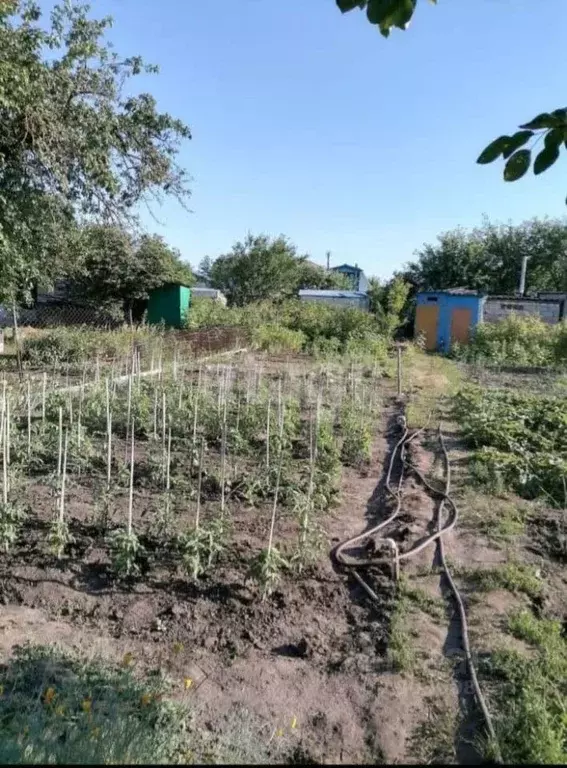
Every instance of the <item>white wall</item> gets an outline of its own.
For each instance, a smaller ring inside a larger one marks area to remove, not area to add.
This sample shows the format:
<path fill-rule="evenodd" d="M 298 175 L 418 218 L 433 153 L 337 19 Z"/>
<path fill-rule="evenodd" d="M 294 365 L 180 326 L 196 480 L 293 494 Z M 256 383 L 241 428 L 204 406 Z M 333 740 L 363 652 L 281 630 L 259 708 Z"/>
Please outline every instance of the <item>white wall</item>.
<path fill-rule="evenodd" d="M 369 307 L 368 299 L 363 297 L 357 298 L 323 297 L 310 297 L 301 296 L 300 301 L 307 302 L 326 303 L 338 307 L 349 307 L 359 309 L 363 311 L 368 311 Z"/>
<path fill-rule="evenodd" d="M 509 315 L 513 313 L 520 317 L 539 316 L 545 323 L 554 324 L 560 321 L 560 302 L 549 302 L 527 301 L 520 298 L 516 299 L 501 299 L 487 298 L 484 307 L 484 314 L 483 318 L 485 322 L 499 322 Z"/>

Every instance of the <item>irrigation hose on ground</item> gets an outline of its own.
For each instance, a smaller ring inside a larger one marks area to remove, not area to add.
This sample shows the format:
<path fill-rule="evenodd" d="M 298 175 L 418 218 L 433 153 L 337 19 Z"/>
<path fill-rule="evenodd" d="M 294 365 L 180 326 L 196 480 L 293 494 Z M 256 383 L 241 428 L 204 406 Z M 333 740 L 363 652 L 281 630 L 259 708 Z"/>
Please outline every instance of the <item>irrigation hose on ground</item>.
<path fill-rule="evenodd" d="M 456 526 L 458 518 L 458 509 L 451 495 L 451 465 L 443 434 L 440 425 L 438 432 L 439 441 L 443 455 L 445 475 L 444 490 L 434 487 L 416 467 L 407 459 L 407 447 L 424 432 L 425 427 L 410 433 L 404 420 L 402 435 L 392 450 L 385 482 L 385 488 L 388 495 L 394 502 L 393 512 L 382 522 L 338 545 L 333 554 L 339 564 L 346 567 L 372 600 L 380 603 L 380 598 L 359 572 L 359 568 L 388 562 L 392 564 L 396 582 L 399 578 L 399 563 L 408 560 L 434 542 L 438 540 L 440 563 L 458 608 L 465 658 L 477 701 L 483 716 L 488 734 L 496 752 L 496 762 L 502 762 L 491 717 L 480 687 L 470 647 L 468 624 L 463 599 L 454 581 L 446 560 L 443 537 Z M 390 538 L 384 537 L 380 538 L 392 551 L 392 558 L 356 558 L 345 554 L 346 550 L 376 537 L 378 533 L 394 522 L 401 512 L 403 499 L 403 483 L 406 470 L 410 470 L 430 493 L 440 498 L 437 514 L 437 531 L 406 552 L 400 553 L 396 542 Z M 392 477 L 398 455 L 400 459 L 399 481 L 393 486 Z M 445 507 L 451 508 L 449 519 L 443 523 Z"/>

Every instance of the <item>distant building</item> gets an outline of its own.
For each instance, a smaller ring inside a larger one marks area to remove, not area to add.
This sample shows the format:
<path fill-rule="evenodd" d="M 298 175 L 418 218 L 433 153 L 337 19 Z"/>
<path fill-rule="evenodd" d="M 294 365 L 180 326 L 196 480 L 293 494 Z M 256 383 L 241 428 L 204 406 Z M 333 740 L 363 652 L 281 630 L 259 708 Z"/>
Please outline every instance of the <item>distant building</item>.
<path fill-rule="evenodd" d="M 536 317 L 551 325 L 561 322 L 565 317 L 565 303 L 564 294 L 552 292 L 541 294 L 537 297 L 515 296 L 496 296 L 462 288 L 454 288 L 437 291 L 425 291 L 417 293 L 416 302 L 415 335 L 424 337 L 426 348 L 432 350 L 437 349 L 448 352 L 455 342 L 466 344 L 474 330 L 480 323 L 498 323 L 513 314 L 519 317 Z"/>
<path fill-rule="evenodd" d="M 303 302 L 313 302 L 329 304 L 338 307 L 355 308 L 364 311 L 369 311 L 369 299 L 367 294 L 359 291 L 337 290 L 309 290 L 299 290 L 299 300 Z"/>
<path fill-rule="evenodd" d="M 220 290 L 204 286 L 198 284 L 191 289 L 191 294 L 193 299 L 198 298 L 196 299 L 203 298 L 210 299 L 226 306 L 227 302 L 227 298 Z"/>
<path fill-rule="evenodd" d="M 333 271 L 345 275 L 349 280 L 352 290 L 363 293 L 367 293 L 369 287 L 369 283 L 362 269 L 359 268 L 356 264 L 353 266 L 347 264 L 343 264 L 339 266 L 330 268 Z"/>
<path fill-rule="evenodd" d="M 550 325 L 555 324 L 564 319 L 565 309 L 565 303 L 564 294 L 560 294 L 546 293 L 537 297 L 491 296 L 487 298 L 484 306 L 483 321 L 489 323 L 499 322 L 509 315 L 514 314 L 520 317 L 537 317 Z"/>

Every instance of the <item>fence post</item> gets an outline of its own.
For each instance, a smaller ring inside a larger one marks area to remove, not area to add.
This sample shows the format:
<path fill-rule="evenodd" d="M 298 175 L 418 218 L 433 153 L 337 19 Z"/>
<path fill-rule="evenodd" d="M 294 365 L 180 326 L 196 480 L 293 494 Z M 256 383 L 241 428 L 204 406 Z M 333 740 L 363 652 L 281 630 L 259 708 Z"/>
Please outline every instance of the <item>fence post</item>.
<path fill-rule="evenodd" d="M 17 313 L 16 304 L 14 300 L 12 303 L 13 325 L 13 335 L 14 343 L 16 351 L 17 365 L 20 382 L 23 380 L 23 370 L 19 336 L 18 329 Z"/>
<path fill-rule="evenodd" d="M 402 397 L 402 349 L 400 345 L 397 345 L 397 393 L 398 397 Z"/>

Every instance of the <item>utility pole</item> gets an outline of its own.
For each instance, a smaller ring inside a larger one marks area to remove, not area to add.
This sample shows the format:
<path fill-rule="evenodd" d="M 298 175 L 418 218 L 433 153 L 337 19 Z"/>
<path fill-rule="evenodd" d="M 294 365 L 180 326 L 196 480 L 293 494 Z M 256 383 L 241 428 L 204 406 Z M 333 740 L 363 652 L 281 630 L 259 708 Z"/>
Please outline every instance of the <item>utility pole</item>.
<path fill-rule="evenodd" d="M 522 259 L 521 271 L 519 287 L 519 292 L 520 296 L 525 296 L 525 288 L 527 268 L 528 256 L 524 256 Z"/>
<path fill-rule="evenodd" d="M 326 252 L 327 271 L 331 270 L 330 269 L 330 264 L 331 252 L 329 251 Z"/>

